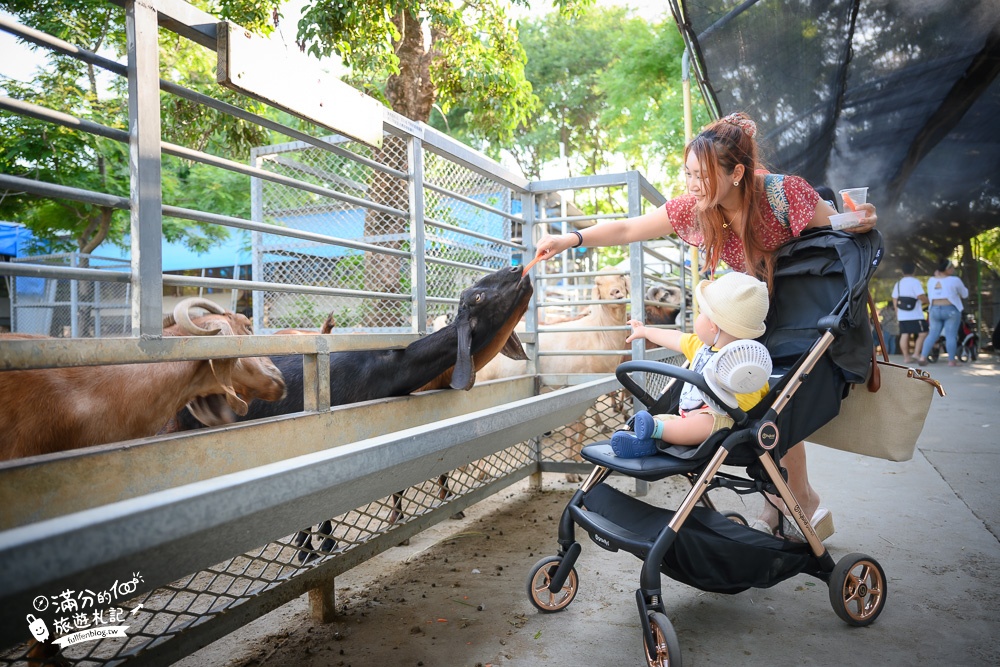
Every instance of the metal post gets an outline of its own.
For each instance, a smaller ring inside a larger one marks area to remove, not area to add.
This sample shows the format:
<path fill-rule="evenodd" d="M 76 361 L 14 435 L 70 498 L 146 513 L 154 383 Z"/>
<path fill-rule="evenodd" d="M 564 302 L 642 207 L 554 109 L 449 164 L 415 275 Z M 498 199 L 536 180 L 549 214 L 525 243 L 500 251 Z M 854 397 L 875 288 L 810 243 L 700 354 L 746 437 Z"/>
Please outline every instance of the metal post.
<path fill-rule="evenodd" d="M 643 247 L 641 242 L 632 242 L 629 249 L 630 257 L 630 272 L 632 277 L 631 304 L 633 316 L 644 311 L 644 295 L 642 287 L 642 279 Z M 642 203 L 638 171 L 631 171 L 626 174 L 626 182 L 628 202 L 628 214 L 629 218 L 641 215 L 642 211 Z M 642 497 L 648 494 L 648 482 L 636 478 L 635 483 L 635 496 Z M 633 359 L 644 359 L 644 342 L 633 341 L 632 346 Z M 633 413 L 645 407 L 637 398 L 633 397 L 632 402 Z M 642 386 L 645 387 L 645 378 L 642 378 Z"/>
<path fill-rule="evenodd" d="M 72 338 L 79 338 L 79 333 L 79 283 L 74 279 L 70 281 L 70 334 Z M 78 268 L 78 255 L 73 252 L 70 256 L 71 267 Z"/>
<path fill-rule="evenodd" d="M 158 45 L 158 27 L 156 10 L 145 2 L 130 0 L 126 2 L 126 28 L 128 63 L 128 83 L 130 198 L 132 294 L 131 309 L 133 335 L 141 337 L 160 337 L 162 333 L 162 213 Z"/>
<path fill-rule="evenodd" d="M 424 208 L 423 177 L 423 155 L 421 138 L 410 136 L 407 141 L 408 160 L 410 167 L 409 189 L 410 213 L 411 294 L 414 298 L 412 308 L 412 331 L 419 333 L 427 333 L 426 278 Z"/>
<path fill-rule="evenodd" d="M 266 279 L 263 273 L 263 233 L 254 230 L 251 234 L 252 251 L 251 256 L 251 280 L 255 282 L 262 282 Z M 256 177 L 251 177 L 251 220 L 258 223 L 263 223 L 263 181 Z M 252 291 L 251 296 L 253 315 L 253 324 L 255 332 L 262 332 L 264 327 L 263 318 L 264 314 L 263 291 Z M 251 163 L 254 168 L 262 169 L 263 160 L 256 148 L 251 151 Z"/>

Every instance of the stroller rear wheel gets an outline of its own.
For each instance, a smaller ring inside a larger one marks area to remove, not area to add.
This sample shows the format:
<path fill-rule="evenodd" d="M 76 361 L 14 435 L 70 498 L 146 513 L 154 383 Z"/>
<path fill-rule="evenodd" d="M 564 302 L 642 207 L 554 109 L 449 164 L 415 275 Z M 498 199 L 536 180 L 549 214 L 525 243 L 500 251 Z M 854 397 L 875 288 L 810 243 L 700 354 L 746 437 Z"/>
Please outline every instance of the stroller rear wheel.
<path fill-rule="evenodd" d="M 555 593 L 549 590 L 552 578 L 562 561 L 562 556 L 551 556 L 542 559 L 530 570 L 527 582 L 527 590 L 530 602 L 539 610 L 548 613 L 560 611 L 567 607 L 574 599 L 578 589 L 578 578 L 575 568 L 571 569 L 560 591 Z"/>
<path fill-rule="evenodd" d="M 829 581 L 829 594 L 831 603 L 836 614 L 847 623 L 854 626 L 866 626 L 874 622 L 883 609 L 887 595 L 887 583 L 883 567 L 873 558 L 863 553 L 852 553 L 842 558 L 835 566 Z"/>
<path fill-rule="evenodd" d="M 647 644 L 648 640 L 644 640 L 644 645 L 648 667 L 680 667 L 681 662 L 679 641 L 675 630 L 667 617 L 662 613 L 654 611 L 648 611 L 649 624 L 654 643 L 652 647 Z"/>

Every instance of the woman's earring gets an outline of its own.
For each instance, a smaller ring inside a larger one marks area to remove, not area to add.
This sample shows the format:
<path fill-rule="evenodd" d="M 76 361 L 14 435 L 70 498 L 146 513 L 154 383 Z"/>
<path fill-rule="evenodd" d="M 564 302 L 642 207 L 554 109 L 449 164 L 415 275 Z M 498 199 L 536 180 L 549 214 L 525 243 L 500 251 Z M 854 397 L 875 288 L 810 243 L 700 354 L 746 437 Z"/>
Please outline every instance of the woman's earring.
<path fill-rule="evenodd" d="M 738 187 L 739 185 L 739 181 L 734 181 L 733 185 L 735 186 L 733 187 Z"/>

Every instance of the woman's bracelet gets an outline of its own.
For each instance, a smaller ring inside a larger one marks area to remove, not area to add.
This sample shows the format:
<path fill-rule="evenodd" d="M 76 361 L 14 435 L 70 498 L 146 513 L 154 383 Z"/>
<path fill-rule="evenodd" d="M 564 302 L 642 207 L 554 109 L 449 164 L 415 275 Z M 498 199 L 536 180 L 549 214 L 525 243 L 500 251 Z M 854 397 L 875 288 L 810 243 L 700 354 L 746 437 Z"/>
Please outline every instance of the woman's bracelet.
<path fill-rule="evenodd" d="M 575 245 L 571 246 L 574 248 L 579 247 L 583 245 L 583 239 L 582 234 L 578 231 L 572 231 L 571 233 L 577 236 L 578 241 Z"/>

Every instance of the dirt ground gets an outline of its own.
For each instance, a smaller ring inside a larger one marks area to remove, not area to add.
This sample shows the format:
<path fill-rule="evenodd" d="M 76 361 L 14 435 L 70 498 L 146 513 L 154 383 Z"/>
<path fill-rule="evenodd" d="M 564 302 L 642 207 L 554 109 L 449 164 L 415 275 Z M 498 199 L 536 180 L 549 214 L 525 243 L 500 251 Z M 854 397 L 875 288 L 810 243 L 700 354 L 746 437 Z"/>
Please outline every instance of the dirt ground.
<path fill-rule="evenodd" d="M 543 491 L 531 492 L 525 481 L 466 510 L 464 519 L 444 522 L 412 538 L 409 545 L 396 548 L 336 579 L 338 619 L 326 625 L 312 620 L 305 595 L 178 663 L 184 667 L 223 665 L 230 667 L 282 666 L 286 665 L 354 667 L 391 664 L 420 666 L 549 664 L 549 651 L 558 654 L 560 639 L 537 621 L 560 618 L 571 621 L 567 614 L 540 615 L 525 594 L 527 573 L 540 558 L 556 554 L 556 530 L 559 516 L 578 485 L 565 482 L 561 475 L 546 475 Z M 643 659 L 632 595 L 637 583 L 639 561 L 628 554 L 610 554 L 594 546 L 583 536 L 585 556 L 578 565 L 582 590 L 570 608 L 590 618 L 609 606 L 632 605 L 635 660 Z M 601 578 L 599 563 L 617 560 L 628 566 L 629 580 L 623 582 L 613 567 Z M 622 478 L 614 484 L 625 491 L 634 488 L 634 481 Z M 684 487 L 677 485 L 677 499 Z"/>

